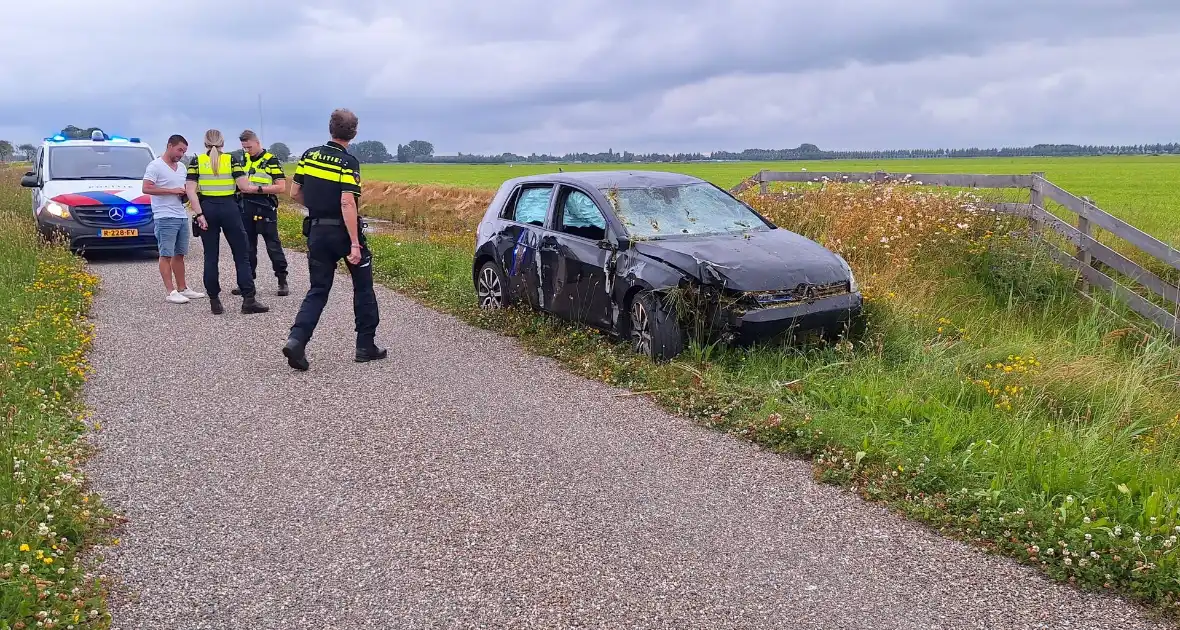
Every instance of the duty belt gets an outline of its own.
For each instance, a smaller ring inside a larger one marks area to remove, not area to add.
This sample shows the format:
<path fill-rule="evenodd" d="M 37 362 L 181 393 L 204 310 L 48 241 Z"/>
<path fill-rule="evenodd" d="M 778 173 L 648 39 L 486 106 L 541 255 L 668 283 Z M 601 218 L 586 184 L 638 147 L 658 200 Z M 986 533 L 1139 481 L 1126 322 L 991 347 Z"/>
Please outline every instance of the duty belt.
<path fill-rule="evenodd" d="M 310 225 L 341 226 L 345 224 L 341 219 L 331 218 L 310 218 Z"/>

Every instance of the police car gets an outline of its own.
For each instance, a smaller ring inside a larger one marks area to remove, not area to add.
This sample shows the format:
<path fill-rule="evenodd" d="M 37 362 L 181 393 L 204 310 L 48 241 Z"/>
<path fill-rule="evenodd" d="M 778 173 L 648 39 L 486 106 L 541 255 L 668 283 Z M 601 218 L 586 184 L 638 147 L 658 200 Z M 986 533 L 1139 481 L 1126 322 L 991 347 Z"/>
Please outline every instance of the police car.
<path fill-rule="evenodd" d="M 94 250 L 153 250 L 157 247 L 149 196 L 142 193 L 142 182 L 147 166 L 156 156 L 150 146 L 136 138 L 111 136 L 100 130 L 94 130 L 89 139 L 71 139 L 59 134 L 44 140 L 36 152 L 32 169 L 20 180 L 23 187 L 32 188 L 32 208 L 40 233 L 47 238 L 65 236 L 72 252 L 79 253 Z"/>

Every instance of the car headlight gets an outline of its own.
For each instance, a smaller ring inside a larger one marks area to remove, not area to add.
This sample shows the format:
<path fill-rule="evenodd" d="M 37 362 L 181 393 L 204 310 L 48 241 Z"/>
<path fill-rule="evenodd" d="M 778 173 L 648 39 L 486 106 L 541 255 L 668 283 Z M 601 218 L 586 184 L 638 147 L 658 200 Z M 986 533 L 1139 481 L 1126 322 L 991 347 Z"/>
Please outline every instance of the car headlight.
<path fill-rule="evenodd" d="M 60 218 L 66 219 L 70 218 L 69 207 L 55 202 L 49 202 L 44 206 L 43 210 L 53 216 Z"/>
<path fill-rule="evenodd" d="M 859 292 L 859 286 L 851 267 L 841 256 L 837 255 L 837 257 L 848 275 L 849 279 L 849 289 L 851 293 L 855 293 Z"/>

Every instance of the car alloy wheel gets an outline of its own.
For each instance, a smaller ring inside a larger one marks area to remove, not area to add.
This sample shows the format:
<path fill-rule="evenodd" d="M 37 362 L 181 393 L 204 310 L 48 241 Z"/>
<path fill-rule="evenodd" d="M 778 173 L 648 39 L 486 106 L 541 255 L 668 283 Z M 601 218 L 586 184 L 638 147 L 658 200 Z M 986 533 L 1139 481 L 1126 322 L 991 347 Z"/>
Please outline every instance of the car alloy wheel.
<path fill-rule="evenodd" d="M 652 356 L 652 337 L 649 316 L 643 300 L 636 299 L 632 301 L 630 317 L 630 335 L 635 352 L 647 356 Z"/>
<path fill-rule="evenodd" d="M 504 290 L 500 277 L 493 265 L 488 263 L 480 271 L 477 283 L 477 293 L 480 309 L 498 309 L 504 307 Z"/>

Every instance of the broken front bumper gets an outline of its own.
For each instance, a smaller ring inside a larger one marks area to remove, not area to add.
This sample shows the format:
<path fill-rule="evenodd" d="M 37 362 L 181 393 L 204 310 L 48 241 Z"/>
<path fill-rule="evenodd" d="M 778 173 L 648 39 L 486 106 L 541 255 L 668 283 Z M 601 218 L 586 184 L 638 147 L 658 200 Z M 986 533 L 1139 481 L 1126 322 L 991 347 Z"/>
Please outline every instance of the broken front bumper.
<path fill-rule="evenodd" d="M 818 299 L 812 302 L 800 302 L 770 307 L 736 311 L 729 314 L 729 324 L 736 338 L 741 341 L 751 341 L 769 338 L 793 330 L 807 330 L 842 325 L 857 317 L 860 313 L 863 305 L 863 297 L 858 293 L 846 293 L 839 295 Z"/>

